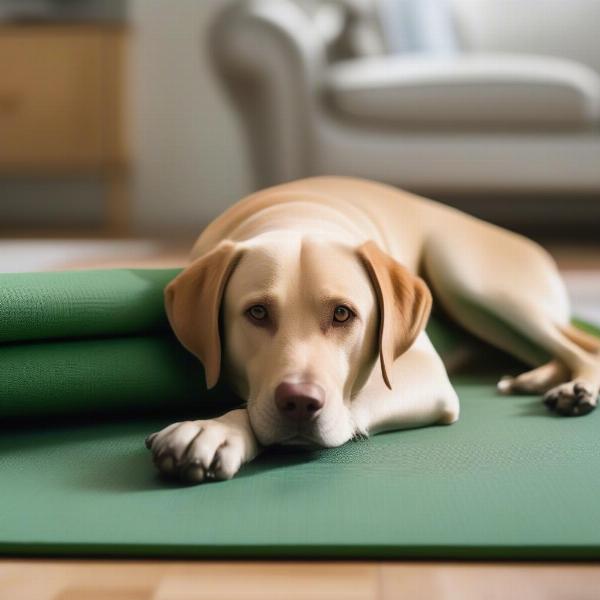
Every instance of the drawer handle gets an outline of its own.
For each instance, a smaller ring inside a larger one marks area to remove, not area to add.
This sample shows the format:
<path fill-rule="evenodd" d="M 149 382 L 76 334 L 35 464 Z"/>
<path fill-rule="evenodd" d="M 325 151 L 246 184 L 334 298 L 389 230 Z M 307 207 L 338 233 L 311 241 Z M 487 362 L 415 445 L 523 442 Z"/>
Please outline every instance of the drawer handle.
<path fill-rule="evenodd" d="M 4 92 L 6 93 L 0 92 L 0 114 L 11 114 L 17 112 L 17 111 L 22 103 L 22 96 L 16 93 Z"/>

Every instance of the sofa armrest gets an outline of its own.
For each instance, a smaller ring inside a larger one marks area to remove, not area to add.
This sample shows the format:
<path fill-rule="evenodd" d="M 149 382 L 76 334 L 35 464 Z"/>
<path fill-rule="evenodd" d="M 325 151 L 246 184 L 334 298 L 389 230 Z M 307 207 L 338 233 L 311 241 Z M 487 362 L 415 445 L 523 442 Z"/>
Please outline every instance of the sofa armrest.
<path fill-rule="evenodd" d="M 291 0 L 239 0 L 219 14 L 212 28 L 210 36 L 211 56 L 217 72 L 243 117 L 260 186 L 303 176 L 307 172 L 308 146 L 312 120 L 317 102 L 317 90 L 325 68 L 326 56 L 325 43 L 315 22 Z"/>
<path fill-rule="evenodd" d="M 545 56 L 502 54 L 481 54 L 441 59 L 431 58 L 391 57 L 360 59 L 338 63 L 327 70 L 326 89 L 335 108 L 347 116 L 374 121 L 423 126 L 497 126 L 590 127 L 600 123 L 600 77 L 591 69 L 577 62 Z"/>

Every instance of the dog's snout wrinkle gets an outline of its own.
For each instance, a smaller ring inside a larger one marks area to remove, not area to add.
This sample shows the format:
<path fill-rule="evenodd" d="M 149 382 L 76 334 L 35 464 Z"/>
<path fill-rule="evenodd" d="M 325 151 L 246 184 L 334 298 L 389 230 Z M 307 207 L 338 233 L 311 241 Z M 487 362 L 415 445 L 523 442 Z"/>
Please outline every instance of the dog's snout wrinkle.
<path fill-rule="evenodd" d="M 308 421 L 314 419 L 320 412 L 324 406 L 325 402 L 325 391 L 320 385 L 312 383 L 299 383 L 283 382 L 277 386 L 275 393 L 275 403 L 279 411 L 287 418 L 297 421 Z"/>

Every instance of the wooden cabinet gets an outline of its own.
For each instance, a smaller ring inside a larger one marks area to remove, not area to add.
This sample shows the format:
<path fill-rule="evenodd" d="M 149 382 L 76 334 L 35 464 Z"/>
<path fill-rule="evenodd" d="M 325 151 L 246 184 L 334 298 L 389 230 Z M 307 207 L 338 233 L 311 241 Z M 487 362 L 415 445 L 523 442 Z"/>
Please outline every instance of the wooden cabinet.
<path fill-rule="evenodd" d="M 125 136 L 124 101 L 124 74 L 127 34 L 125 27 L 112 25 L 6 25 L 0 26 L 0 176 L 99 176 L 106 185 L 107 223 L 112 230 L 124 230 L 127 226 L 128 205 L 126 189 L 128 164 Z"/>

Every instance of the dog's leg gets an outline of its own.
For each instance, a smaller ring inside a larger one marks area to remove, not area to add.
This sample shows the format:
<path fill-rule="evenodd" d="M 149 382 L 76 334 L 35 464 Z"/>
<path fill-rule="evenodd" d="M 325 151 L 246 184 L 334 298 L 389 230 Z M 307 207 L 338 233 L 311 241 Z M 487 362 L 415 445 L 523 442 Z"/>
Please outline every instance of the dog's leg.
<path fill-rule="evenodd" d="M 539 367 L 516 376 L 504 376 L 498 383 L 498 391 L 503 394 L 541 394 L 546 392 L 557 385 L 568 381 L 570 377 L 570 373 L 566 366 L 556 359 L 550 361 Z"/>
<path fill-rule="evenodd" d="M 212 420 L 203 420 L 175 423 L 156 433 L 150 434 L 146 440 L 146 446 L 152 451 L 154 463 L 161 473 L 171 477 L 176 476 L 191 483 L 199 483 L 203 481 L 231 479 L 243 464 L 253 459 L 261 450 L 251 427 L 246 409 L 238 409 Z"/>
<path fill-rule="evenodd" d="M 552 365 L 525 376 L 524 381 L 541 381 L 539 392 L 554 379 L 561 384 L 547 391 L 544 401 L 549 408 L 563 415 L 584 415 L 595 408 L 600 387 L 600 355 L 590 351 L 592 337 L 575 335 L 570 329 L 570 314 L 565 290 L 557 270 L 550 258 L 539 246 L 523 238 L 490 228 L 484 235 L 458 236 L 456 240 L 441 238 L 428 243 L 425 250 L 424 261 L 427 276 L 439 300 L 450 315 L 466 329 L 485 340 L 535 366 L 550 358 L 562 366 Z"/>
<path fill-rule="evenodd" d="M 459 401 L 457 395 L 450 382 L 443 363 L 426 334 L 422 333 L 412 347 L 395 361 L 391 370 L 392 389 L 387 388 L 376 367 L 367 384 L 352 402 L 352 414 L 357 434 L 368 435 L 390 430 L 413 428 L 437 424 L 449 425 L 459 419 Z"/>

